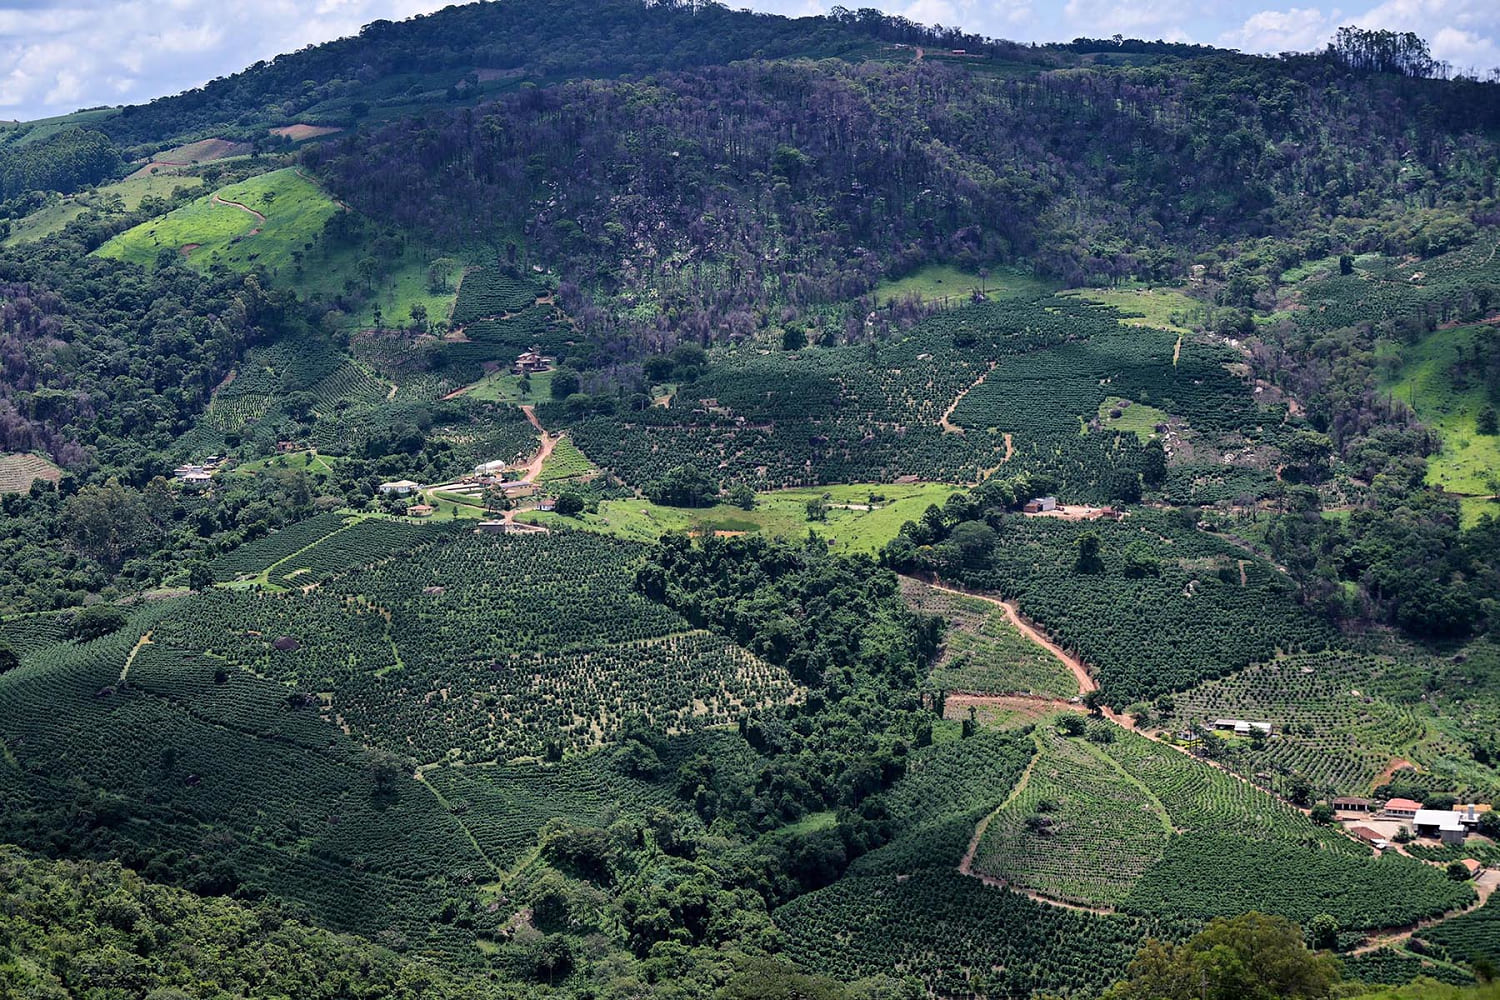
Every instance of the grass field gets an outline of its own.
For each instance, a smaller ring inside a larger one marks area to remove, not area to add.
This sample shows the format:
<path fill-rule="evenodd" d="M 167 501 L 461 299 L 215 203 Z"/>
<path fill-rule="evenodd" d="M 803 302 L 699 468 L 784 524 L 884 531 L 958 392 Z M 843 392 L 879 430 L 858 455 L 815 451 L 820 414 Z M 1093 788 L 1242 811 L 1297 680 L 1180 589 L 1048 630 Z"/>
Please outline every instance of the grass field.
<path fill-rule="evenodd" d="M 1123 315 L 1121 322 L 1125 325 L 1149 327 L 1190 334 L 1192 324 L 1204 316 L 1210 307 L 1176 290 L 1164 288 L 1135 289 L 1081 289 L 1062 293 L 1117 308 Z"/>
<path fill-rule="evenodd" d="M 548 513 L 527 513 L 518 518 L 527 522 L 577 527 L 637 541 L 653 541 L 669 531 L 757 532 L 780 538 L 803 539 L 811 531 L 830 541 L 834 551 L 875 553 L 898 532 L 904 521 L 919 518 L 929 504 L 940 504 L 959 488 L 942 484 L 855 484 L 757 493 L 756 509 L 748 511 L 724 504 L 704 509 L 675 508 L 658 505 L 643 499 L 612 500 L 601 502 L 599 514 L 570 518 Z M 822 498 L 828 506 L 826 521 L 812 522 L 807 519 L 807 502 Z M 872 493 L 886 498 L 876 509 L 852 509 L 868 506 Z"/>
<path fill-rule="evenodd" d="M 1486 404 L 1483 384 L 1456 385 L 1451 372 L 1461 352 L 1471 353 L 1482 325 L 1435 331 L 1405 353 L 1404 364 L 1382 388 L 1411 405 L 1423 423 L 1434 429 L 1442 439 L 1442 451 L 1428 458 L 1427 483 L 1449 491 L 1472 496 L 1486 496 L 1500 493 L 1500 436 L 1479 435 L 1476 430 L 1476 419 Z"/>
<path fill-rule="evenodd" d="M 1134 433 L 1142 443 L 1155 436 L 1155 427 L 1168 421 L 1168 414 L 1160 409 L 1144 404 L 1134 403 L 1112 395 L 1100 404 L 1098 416 L 1105 429 L 1122 433 Z M 1118 411 L 1119 417 L 1111 416 Z"/>
<path fill-rule="evenodd" d="M 44 238 L 60 231 L 70 222 L 93 208 L 107 214 L 115 214 L 118 208 L 130 213 L 138 210 L 142 199 L 148 196 L 167 198 L 178 187 L 197 188 L 203 185 L 202 178 L 185 176 L 153 176 L 129 179 L 102 186 L 59 201 L 12 223 L 11 233 L 4 241 L 5 245 L 12 245 Z"/>
<path fill-rule="evenodd" d="M 234 473 L 240 475 L 253 475 L 277 469 L 303 470 L 313 474 L 324 474 L 331 475 L 333 471 L 332 458 L 321 455 L 314 449 L 283 454 L 243 463 L 235 467 Z"/>
<path fill-rule="evenodd" d="M 164 248 L 186 253 L 189 262 L 202 267 L 221 262 L 238 270 L 261 265 L 276 273 L 293 271 L 294 256 L 319 239 L 324 224 L 339 208 L 319 187 L 289 167 L 235 183 L 116 236 L 98 250 L 98 254 L 150 267 Z M 242 203 L 244 209 L 225 202 Z M 264 215 L 264 222 L 252 213 Z"/>
<path fill-rule="evenodd" d="M 530 391 L 523 394 L 520 384 L 521 377 L 507 372 L 496 372 L 485 376 L 465 394 L 476 400 L 511 403 L 531 403 L 549 399 L 553 372 L 540 373 L 530 376 Z"/>
<path fill-rule="evenodd" d="M 989 298 L 1028 297 L 1041 296 L 1055 288 L 1043 280 L 1010 268 L 994 268 L 984 280 L 978 276 L 947 265 L 929 265 L 899 279 L 883 282 L 874 290 L 877 306 L 914 295 L 926 301 L 961 303 L 982 286 Z"/>
<path fill-rule="evenodd" d="M 27 453 L 0 454 L 0 493 L 24 492 L 28 490 L 35 479 L 40 478 L 56 483 L 61 479 L 62 470 L 43 457 Z"/>
<path fill-rule="evenodd" d="M 342 318 L 344 327 L 350 330 L 403 327 L 411 323 L 411 306 L 421 304 L 425 309 L 429 323 L 447 323 L 456 297 L 456 280 L 446 291 L 432 292 L 427 284 L 430 260 L 443 255 L 413 247 L 385 274 L 377 280 L 375 293 Z M 287 281 L 304 297 L 320 296 L 331 298 L 343 292 L 347 282 L 361 282 L 357 262 L 368 253 L 364 246 L 353 246 L 326 254 L 319 250 L 310 255 L 301 273 L 293 274 Z M 380 324 L 374 320 L 377 305 L 381 312 Z"/>

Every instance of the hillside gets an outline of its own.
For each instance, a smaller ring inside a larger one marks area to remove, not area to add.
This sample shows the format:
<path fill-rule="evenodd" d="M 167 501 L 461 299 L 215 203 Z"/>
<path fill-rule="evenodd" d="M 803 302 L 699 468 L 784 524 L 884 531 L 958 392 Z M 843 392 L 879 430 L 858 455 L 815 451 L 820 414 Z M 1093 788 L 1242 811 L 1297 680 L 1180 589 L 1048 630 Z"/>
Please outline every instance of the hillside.
<path fill-rule="evenodd" d="M 1343 28 L 1327 49 L 1267 58 L 1203 46 L 1113 38 L 1025 46 L 865 10 L 787 19 L 694 2 L 505 0 L 457 6 L 260 62 L 180 96 L 0 127 L 0 995 L 97 998 L 306 997 L 945 1000 L 1485 996 L 1500 874 L 1500 539 L 1497 494 L 1500 83 L 1452 77 L 1415 35 Z"/>

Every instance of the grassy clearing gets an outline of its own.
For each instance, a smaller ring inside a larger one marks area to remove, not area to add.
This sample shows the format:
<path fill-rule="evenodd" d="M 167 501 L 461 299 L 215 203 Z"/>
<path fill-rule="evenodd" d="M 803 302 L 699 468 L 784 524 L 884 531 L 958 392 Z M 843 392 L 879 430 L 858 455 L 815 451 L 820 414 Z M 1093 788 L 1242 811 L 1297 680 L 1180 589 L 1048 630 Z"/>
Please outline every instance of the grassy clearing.
<path fill-rule="evenodd" d="M 102 186 L 56 202 L 13 222 L 10 235 L 4 240 L 5 246 L 38 240 L 59 232 L 69 223 L 92 209 L 110 215 L 137 211 L 146 196 L 168 198 L 177 187 L 197 188 L 203 185 L 202 178 L 177 176 L 154 176 L 126 180 Z"/>
<path fill-rule="evenodd" d="M 1143 443 L 1155 435 L 1155 427 L 1168 421 L 1168 413 L 1148 405 L 1132 402 L 1116 396 L 1111 396 L 1099 405 L 1098 417 L 1104 429 L 1124 433 L 1134 433 Z"/>
<path fill-rule="evenodd" d="M 268 457 L 240 464 L 233 471 L 236 475 L 254 475 L 274 470 L 306 471 L 310 473 L 331 475 L 333 471 L 333 460 L 326 456 L 321 455 L 313 449 Z"/>
<path fill-rule="evenodd" d="M 549 513 L 525 513 L 518 518 L 527 522 L 581 528 L 639 541 L 654 541 L 667 531 L 763 533 L 777 538 L 802 539 L 811 531 L 830 542 L 835 553 L 875 553 L 896 535 L 904 521 L 919 518 L 929 504 L 941 505 L 958 487 L 942 484 L 887 485 L 883 484 L 856 484 L 758 493 L 756 508 L 748 511 L 727 504 L 705 509 L 670 508 L 641 499 L 613 500 L 601 503 L 599 513 L 572 519 Z M 819 498 L 829 505 L 825 521 L 813 522 L 807 519 L 807 502 Z M 873 493 L 885 497 L 876 509 L 852 509 L 867 506 Z"/>
<path fill-rule="evenodd" d="M 1207 305 L 1191 298 L 1179 290 L 1164 288 L 1125 288 L 1121 289 L 1079 289 L 1061 293 L 1116 308 L 1122 313 L 1122 324 L 1168 330 L 1185 334 L 1190 333 L 1192 324 L 1202 322 L 1209 310 Z"/>
<path fill-rule="evenodd" d="M 1427 483 L 1452 492 L 1472 496 L 1486 496 L 1500 493 L 1500 436 L 1477 434 L 1476 419 L 1487 404 L 1484 388 L 1477 380 L 1466 386 L 1456 385 L 1451 373 L 1461 350 L 1471 355 L 1476 333 L 1484 327 L 1472 326 L 1434 332 L 1404 352 L 1404 363 L 1381 388 L 1410 404 L 1421 420 L 1441 436 L 1442 451 L 1428 458 Z"/>
<path fill-rule="evenodd" d="M 1500 519 L 1500 501 L 1481 497 L 1468 497 L 1460 499 L 1461 526 L 1466 529 L 1475 526 L 1486 515 Z"/>
<path fill-rule="evenodd" d="M 428 284 L 428 271 L 431 260 L 445 255 L 412 247 L 399 262 L 376 282 L 376 290 L 356 309 L 343 317 L 343 327 L 350 330 L 407 326 L 411 321 L 411 308 L 418 304 L 424 307 L 429 323 L 446 323 L 451 315 L 457 291 L 456 281 L 447 289 L 433 293 Z M 302 268 L 282 277 L 303 296 L 329 298 L 364 284 L 357 262 L 369 252 L 364 246 L 352 246 L 329 253 L 317 251 Z M 380 309 L 380 322 L 376 321 L 376 308 Z"/>
<path fill-rule="evenodd" d="M 883 282 L 874 291 L 878 306 L 913 295 L 925 301 L 958 303 L 965 300 L 982 287 L 990 299 L 1040 296 L 1054 290 L 1054 286 L 1039 278 L 1010 268 L 994 268 L 984 280 L 978 276 L 947 265 L 929 265 L 899 279 Z"/>
<path fill-rule="evenodd" d="M 150 267 L 163 249 L 186 251 L 189 261 L 204 268 L 219 262 L 236 269 L 247 269 L 260 265 L 276 273 L 293 271 L 295 257 L 319 239 L 326 220 L 340 209 L 321 188 L 289 167 L 235 183 L 116 236 L 97 251 L 101 255 Z M 265 215 L 263 223 L 251 211 Z M 224 202 L 239 202 L 245 209 Z"/>
<path fill-rule="evenodd" d="M 522 391 L 521 377 L 507 372 L 496 372 L 486 376 L 472 386 L 466 395 L 476 400 L 507 403 L 533 403 L 550 398 L 550 387 L 554 372 L 548 372 L 529 376 L 529 391 Z"/>

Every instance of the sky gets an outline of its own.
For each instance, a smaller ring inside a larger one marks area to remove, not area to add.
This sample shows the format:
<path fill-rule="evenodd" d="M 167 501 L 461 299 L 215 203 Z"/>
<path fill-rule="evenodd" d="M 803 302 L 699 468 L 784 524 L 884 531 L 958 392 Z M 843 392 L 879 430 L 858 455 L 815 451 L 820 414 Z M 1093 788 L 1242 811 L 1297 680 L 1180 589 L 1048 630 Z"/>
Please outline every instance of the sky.
<path fill-rule="evenodd" d="M 439 9 L 451 0 L 0 0 L 0 119 L 28 120 L 100 105 L 138 103 L 193 87 L 287 51 L 356 32 L 361 25 L 379 18 L 397 19 Z M 956 25 L 979 34 L 1021 41 L 1053 41 L 1114 35 L 1206 43 L 1253 52 L 1305 51 L 1323 47 L 1342 24 L 1416 31 L 1429 40 L 1434 56 L 1461 70 L 1500 68 L 1500 23 L 1495 0 L 1345 0 L 1341 6 L 1310 0 L 1284 6 L 1263 0 L 855 0 L 843 0 L 846 7 L 875 6 L 926 24 Z M 730 0 L 728 6 L 794 15 L 825 13 L 832 0 Z"/>

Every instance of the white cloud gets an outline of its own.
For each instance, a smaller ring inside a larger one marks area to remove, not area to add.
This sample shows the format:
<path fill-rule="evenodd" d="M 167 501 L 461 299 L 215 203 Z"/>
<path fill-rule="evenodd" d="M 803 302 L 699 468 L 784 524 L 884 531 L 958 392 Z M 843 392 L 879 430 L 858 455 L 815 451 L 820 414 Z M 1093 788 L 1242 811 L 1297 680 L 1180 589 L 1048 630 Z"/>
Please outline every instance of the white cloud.
<path fill-rule="evenodd" d="M 1319 49 L 1330 39 L 1337 24 L 1338 10 L 1329 14 L 1318 8 L 1293 8 L 1288 10 L 1263 10 L 1253 14 L 1237 27 L 1221 35 L 1218 40 L 1219 44 L 1249 52 L 1274 53 Z"/>

